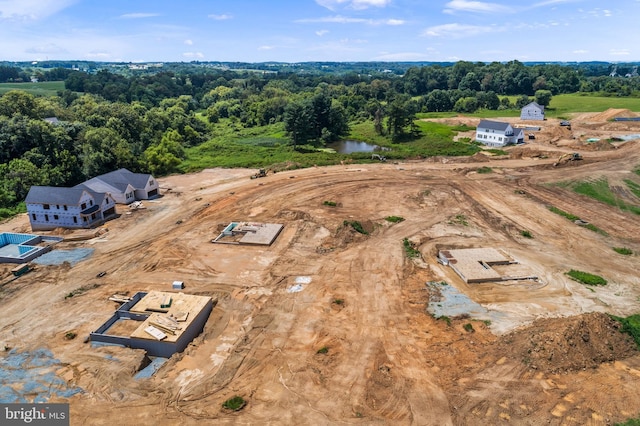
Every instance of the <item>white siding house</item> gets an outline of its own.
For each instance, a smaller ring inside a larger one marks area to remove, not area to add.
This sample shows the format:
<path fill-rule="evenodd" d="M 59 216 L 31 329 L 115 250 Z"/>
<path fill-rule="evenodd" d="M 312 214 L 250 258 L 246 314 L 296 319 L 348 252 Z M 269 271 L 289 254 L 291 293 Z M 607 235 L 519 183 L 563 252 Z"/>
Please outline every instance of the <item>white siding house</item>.
<path fill-rule="evenodd" d="M 522 129 L 515 129 L 508 123 L 485 120 L 481 120 L 477 127 L 475 140 L 487 146 L 494 147 L 502 147 L 511 144 L 524 143 L 524 133 Z"/>
<path fill-rule="evenodd" d="M 532 102 L 522 108 L 521 113 L 520 120 L 544 120 L 545 118 L 544 106 L 542 106 L 535 102 Z"/>
<path fill-rule="evenodd" d="M 158 183 L 151 174 L 135 173 L 123 168 L 118 170 L 101 175 L 84 182 L 77 186 L 82 186 L 87 187 L 96 192 L 110 192 L 119 204 L 129 204 L 138 200 L 144 200 L 156 197 L 159 193 Z"/>
<path fill-rule="evenodd" d="M 59 227 L 68 228 L 89 228 L 103 223 L 105 219 L 115 214 L 115 201 L 109 193 L 96 193 L 87 189 L 79 188 L 68 188 L 41 186 L 32 186 L 25 200 L 26 206 L 32 230 L 51 230 Z"/>

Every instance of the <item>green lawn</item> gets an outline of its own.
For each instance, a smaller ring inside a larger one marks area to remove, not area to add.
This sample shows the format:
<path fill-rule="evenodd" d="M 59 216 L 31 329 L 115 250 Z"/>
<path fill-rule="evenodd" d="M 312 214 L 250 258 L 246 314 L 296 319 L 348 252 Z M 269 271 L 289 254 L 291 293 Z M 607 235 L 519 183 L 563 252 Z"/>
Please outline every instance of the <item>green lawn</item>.
<path fill-rule="evenodd" d="M 52 81 L 54 82 L 22 83 L 0 83 L 0 95 L 12 90 L 21 90 L 36 96 L 55 96 L 57 92 L 65 89 L 64 81 Z"/>
<path fill-rule="evenodd" d="M 589 112 L 601 112 L 611 108 L 617 108 L 628 109 L 632 111 L 640 112 L 640 98 L 604 97 L 575 94 L 554 95 L 546 112 L 547 116 L 552 117 L 560 117 L 570 113 Z"/>

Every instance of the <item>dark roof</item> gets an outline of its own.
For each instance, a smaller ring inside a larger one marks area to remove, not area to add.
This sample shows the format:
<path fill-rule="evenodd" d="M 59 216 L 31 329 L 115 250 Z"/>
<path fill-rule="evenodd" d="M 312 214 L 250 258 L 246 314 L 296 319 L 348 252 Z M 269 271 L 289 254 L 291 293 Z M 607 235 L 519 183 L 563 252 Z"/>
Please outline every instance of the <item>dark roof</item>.
<path fill-rule="evenodd" d="M 49 204 L 78 205 L 83 192 L 88 192 L 95 196 L 95 193 L 84 188 L 70 188 L 62 187 L 40 186 L 32 186 L 29 191 L 25 200 L 26 203 Z"/>
<path fill-rule="evenodd" d="M 124 183 L 124 188 L 126 188 L 126 184 L 131 184 L 136 189 L 144 189 L 146 186 L 151 176 L 150 174 L 134 173 L 122 167 L 121 169 L 98 176 L 90 180 L 100 180 L 117 188 L 121 188 Z"/>
<path fill-rule="evenodd" d="M 96 203 L 92 206 L 80 212 L 81 215 L 89 215 L 93 213 L 94 213 L 100 209 L 100 205 Z"/>
<path fill-rule="evenodd" d="M 504 131 L 511 125 L 508 123 L 491 121 L 489 120 L 481 120 L 477 128 L 489 129 L 493 130 Z"/>

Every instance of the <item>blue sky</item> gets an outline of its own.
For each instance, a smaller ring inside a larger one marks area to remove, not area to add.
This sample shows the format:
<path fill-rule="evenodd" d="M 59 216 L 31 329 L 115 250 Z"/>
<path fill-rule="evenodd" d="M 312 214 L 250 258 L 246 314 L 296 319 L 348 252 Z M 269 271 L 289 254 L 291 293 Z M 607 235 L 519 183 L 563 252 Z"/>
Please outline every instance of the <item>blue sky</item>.
<path fill-rule="evenodd" d="M 493 2 L 462 0 L 439 1 L 421 0 L 184 0 L 0 0 L 0 60 L 23 61 L 54 59 L 141 62 L 162 61 L 240 61 L 244 62 L 361 61 L 506 61 L 516 59 L 522 61 L 600 61 L 623 62 L 640 60 L 640 0 L 567 0 L 497 1 Z"/>

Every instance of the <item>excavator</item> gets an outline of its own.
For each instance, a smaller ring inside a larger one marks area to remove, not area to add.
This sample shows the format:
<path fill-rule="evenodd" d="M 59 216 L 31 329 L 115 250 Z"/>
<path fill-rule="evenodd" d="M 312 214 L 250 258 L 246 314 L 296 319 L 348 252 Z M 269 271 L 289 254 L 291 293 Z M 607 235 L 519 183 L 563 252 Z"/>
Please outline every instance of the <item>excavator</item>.
<path fill-rule="evenodd" d="M 582 160 L 583 158 L 580 153 L 575 152 L 573 153 L 568 153 L 561 155 L 558 159 L 554 164 L 554 166 L 558 166 L 564 164 L 565 164 L 571 161 L 575 161 Z"/>
<path fill-rule="evenodd" d="M 267 176 L 267 172 L 266 169 L 258 169 L 260 170 L 256 173 L 250 176 L 251 179 L 253 179 L 265 177 Z"/>

